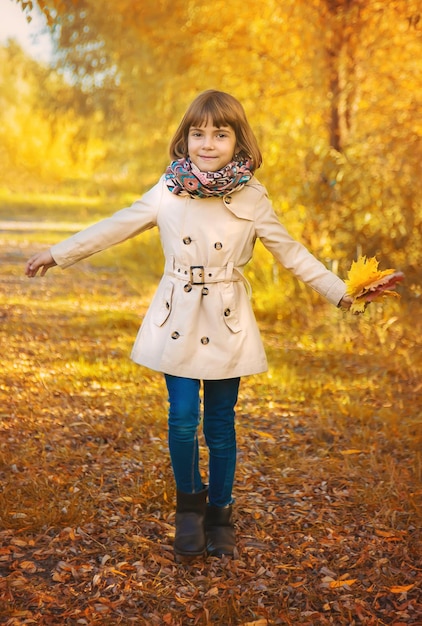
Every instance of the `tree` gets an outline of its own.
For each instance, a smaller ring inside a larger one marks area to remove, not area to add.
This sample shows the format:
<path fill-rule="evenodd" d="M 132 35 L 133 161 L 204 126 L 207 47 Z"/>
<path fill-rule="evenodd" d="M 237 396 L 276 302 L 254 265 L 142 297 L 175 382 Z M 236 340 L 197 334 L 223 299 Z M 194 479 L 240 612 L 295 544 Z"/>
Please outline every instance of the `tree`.
<path fill-rule="evenodd" d="M 8 46 L 0 48 L 0 154 L 2 165 L 2 175 L 5 185 L 21 187 L 23 182 L 39 187 L 48 184 L 54 184 L 66 177 L 75 178 L 90 174 L 105 150 L 99 138 L 88 130 L 92 127 L 92 117 L 87 119 L 79 117 L 72 106 L 62 110 L 59 105 L 63 100 L 69 102 L 78 91 L 67 85 L 57 73 L 28 57 L 17 43 L 11 41 Z"/>

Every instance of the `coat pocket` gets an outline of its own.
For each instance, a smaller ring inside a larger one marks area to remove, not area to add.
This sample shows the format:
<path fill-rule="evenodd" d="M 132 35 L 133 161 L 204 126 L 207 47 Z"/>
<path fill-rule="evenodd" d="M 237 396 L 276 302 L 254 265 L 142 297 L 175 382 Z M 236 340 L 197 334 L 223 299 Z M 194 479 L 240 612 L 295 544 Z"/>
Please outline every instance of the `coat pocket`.
<path fill-rule="evenodd" d="M 166 286 L 162 298 L 153 316 L 154 323 L 158 326 L 162 326 L 167 320 L 172 310 L 174 285 L 171 283 Z"/>
<path fill-rule="evenodd" d="M 222 297 L 223 311 L 223 318 L 226 325 L 232 332 L 236 333 L 242 330 L 239 318 L 238 312 L 238 308 L 236 305 L 235 295 L 234 290 L 232 284 L 229 284 L 221 293 Z"/>

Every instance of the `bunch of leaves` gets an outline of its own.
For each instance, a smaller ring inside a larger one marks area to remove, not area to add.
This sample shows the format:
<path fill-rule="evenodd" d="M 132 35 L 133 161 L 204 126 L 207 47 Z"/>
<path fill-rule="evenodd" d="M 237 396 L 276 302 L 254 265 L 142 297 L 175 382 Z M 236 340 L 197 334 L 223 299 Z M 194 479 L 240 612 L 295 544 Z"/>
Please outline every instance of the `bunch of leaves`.
<path fill-rule="evenodd" d="M 399 294 L 393 290 L 396 285 L 404 279 L 404 273 L 392 269 L 378 270 L 379 263 L 375 257 L 369 258 L 365 256 L 360 256 L 357 261 L 353 261 L 346 280 L 347 290 L 347 294 L 353 297 L 353 303 L 351 309 L 352 313 L 359 313 L 364 311 L 368 303 L 376 301 L 387 296 L 399 297 Z"/>

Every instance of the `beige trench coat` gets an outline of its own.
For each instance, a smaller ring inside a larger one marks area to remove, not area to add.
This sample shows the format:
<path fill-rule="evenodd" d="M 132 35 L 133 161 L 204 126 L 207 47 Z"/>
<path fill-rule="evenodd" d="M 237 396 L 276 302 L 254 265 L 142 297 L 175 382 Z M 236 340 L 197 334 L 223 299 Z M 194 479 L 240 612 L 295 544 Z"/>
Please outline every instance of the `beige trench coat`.
<path fill-rule="evenodd" d="M 254 177 L 242 190 L 224 198 L 195 199 L 170 194 L 163 177 L 153 188 L 131 206 L 124 209 L 52 247 L 51 252 L 58 265 L 65 268 L 80 260 L 156 226 L 159 230 L 166 262 L 163 276 L 137 336 L 131 356 L 134 361 L 151 369 L 178 376 L 201 379 L 221 379 L 261 373 L 267 369 L 267 361 L 243 276 L 243 267 L 251 258 L 257 237 L 281 264 L 336 306 L 346 292 L 345 284 L 288 234 L 277 218 L 263 186 Z"/>

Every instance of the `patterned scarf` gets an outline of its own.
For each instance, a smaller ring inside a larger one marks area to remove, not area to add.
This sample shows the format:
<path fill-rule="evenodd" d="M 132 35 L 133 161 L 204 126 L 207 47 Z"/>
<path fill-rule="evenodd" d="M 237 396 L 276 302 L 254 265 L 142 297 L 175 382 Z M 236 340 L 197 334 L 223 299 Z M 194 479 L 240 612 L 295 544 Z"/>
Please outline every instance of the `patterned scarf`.
<path fill-rule="evenodd" d="M 221 197 L 233 192 L 238 191 L 252 178 L 254 169 L 252 161 L 248 160 L 242 161 L 232 161 L 223 168 L 214 172 L 202 172 L 194 165 L 188 157 L 173 161 L 167 168 L 165 174 L 165 178 L 167 186 L 172 193 L 178 195 L 188 195 L 194 198 Z"/>

